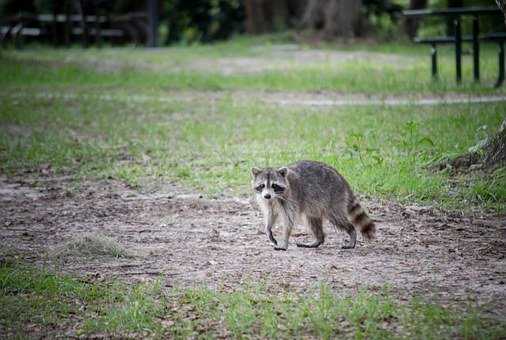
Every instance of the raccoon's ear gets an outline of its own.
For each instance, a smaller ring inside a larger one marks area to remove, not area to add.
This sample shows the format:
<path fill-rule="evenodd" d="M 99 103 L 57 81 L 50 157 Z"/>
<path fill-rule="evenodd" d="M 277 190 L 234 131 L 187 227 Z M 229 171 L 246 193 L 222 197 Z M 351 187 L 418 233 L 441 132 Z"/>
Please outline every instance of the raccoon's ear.
<path fill-rule="evenodd" d="M 259 168 L 254 167 L 251 169 L 251 173 L 253 177 L 255 177 L 262 172 L 261 171 Z"/>
<path fill-rule="evenodd" d="M 288 169 L 289 168 L 283 167 L 278 169 L 278 173 L 283 177 L 285 177 L 288 171 Z"/>

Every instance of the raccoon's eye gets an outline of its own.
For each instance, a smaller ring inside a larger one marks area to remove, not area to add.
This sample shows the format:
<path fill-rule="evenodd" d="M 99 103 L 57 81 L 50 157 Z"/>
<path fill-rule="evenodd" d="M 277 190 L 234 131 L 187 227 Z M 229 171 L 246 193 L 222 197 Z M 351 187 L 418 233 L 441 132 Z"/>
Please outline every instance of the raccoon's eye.
<path fill-rule="evenodd" d="M 255 189 L 257 191 L 262 191 L 262 189 L 266 186 L 263 184 L 258 185 Z"/>
<path fill-rule="evenodd" d="M 283 192 L 284 190 L 284 188 L 276 184 L 272 184 L 272 189 L 276 192 Z"/>

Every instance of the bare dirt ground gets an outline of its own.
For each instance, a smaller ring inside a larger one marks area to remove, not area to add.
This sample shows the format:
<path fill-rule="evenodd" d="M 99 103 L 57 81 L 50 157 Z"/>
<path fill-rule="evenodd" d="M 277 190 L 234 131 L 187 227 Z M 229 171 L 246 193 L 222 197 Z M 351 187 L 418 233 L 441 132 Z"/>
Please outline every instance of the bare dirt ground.
<path fill-rule="evenodd" d="M 99 280 L 113 278 L 129 281 L 147 280 L 161 276 L 168 287 L 185 287 L 199 285 L 225 290 L 233 289 L 245 283 L 263 282 L 272 290 L 307 291 L 319 282 L 324 282 L 345 295 L 360 288 L 375 289 L 388 285 L 401 300 L 420 295 L 444 304 L 479 305 L 487 312 L 503 319 L 506 314 L 506 217 L 475 213 L 464 214 L 444 212 L 431 207 L 409 206 L 363 198 L 363 202 L 378 222 L 377 240 L 368 244 L 359 242 L 354 250 L 340 250 L 344 237 L 327 228 L 327 242 L 318 249 L 302 249 L 295 246 L 293 241 L 310 238 L 302 228 L 294 232 L 287 252 L 275 252 L 261 231 L 261 216 L 247 199 L 224 197 L 209 199 L 172 184 L 146 186 L 142 193 L 115 181 L 83 183 L 69 191 L 72 183 L 69 178 L 48 176 L 35 178 L 30 176 L 12 178 L 0 177 L 0 254 L 4 257 L 17 256 L 22 260 L 52 267 L 64 272 Z M 48 255 L 54 247 L 85 232 L 98 233 L 112 237 L 137 256 L 129 258 L 67 258 L 58 261 Z"/>
<path fill-rule="evenodd" d="M 167 92 L 163 95 L 148 95 L 136 94 L 132 95 L 116 94 L 86 94 L 71 92 L 51 92 L 21 93 L 17 92 L 8 94 L 9 97 L 22 99 L 35 97 L 45 99 L 62 98 L 70 100 L 80 98 L 87 98 L 106 101 L 117 101 L 133 103 L 161 102 L 165 103 L 184 102 L 203 102 L 214 105 L 222 99 L 232 100 L 235 105 L 244 105 L 244 103 L 257 102 L 284 107 L 305 108 L 360 106 L 433 106 L 445 104 L 497 103 L 506 102 L 506 95 L 501 94 L 493 95 L 475 95 L 452 93 L 448 93 L 440 95 L 406 95 L 398 96 L 355 94 L 324 91 L 316 93 L 302 93 L 282 91 L 200 91 L 193 91 L 175 90 Z M 14 133 L 27 133 L 17 126 L 13 125 L 8 127 Z"/>

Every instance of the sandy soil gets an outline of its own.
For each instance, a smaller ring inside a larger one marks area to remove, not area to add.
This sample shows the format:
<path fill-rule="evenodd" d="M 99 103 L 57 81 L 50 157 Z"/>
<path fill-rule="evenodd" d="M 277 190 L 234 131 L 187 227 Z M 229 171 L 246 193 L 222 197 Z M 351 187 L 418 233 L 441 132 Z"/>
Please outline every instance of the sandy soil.
<path fill-rule="evenodd" d="M 432 298 L 443 304 L 479 304 L 488 312 L 502 318 L 506 315 L 506 217 L 487 214 L 461 214 L 444 212 L 431 207 L 409 206 L 363 198 L 363 203 L 378 222 L 377 240 L 368 244 L 360 241 L 354 250 L 339 249 L 345 237 L 328 228 L 327 242 L 318 249 L 302 249 L 295 246 L 294 241 L 310 238 L 302 228 L 295 231 L 287 252 L 275 252 L 261 231 L 261 216 L 247 199 L 224 197 L 209 199 L 173 184 L 146 186 L 142 193 L 114 181 L 84 183 L 70 191 L 71 178 L 51 177 L 50 173 L 42 177 L 25 176 L 16 178 L 0 177 L 0 255 L 4 257 L 16 255 L 24 260 L 56 268 L 61 271 L 95 279 L 118 278 L 129 281 L 145 280 L 160 276 L 164 278 L 167 287 L 202 285 L 225 290 L 232 289 L 244 283 L 262 281 L 272 290 L 306 291 L 319 282 L 325 282 L 344 295 L 360 288 L 375 289 L 388 284 L 401 300 L 416 295 Z M 134 258 L 69 258 L 57 261 L 48 256 L 53 248 L 83 232 L 100 233 L 111 237 L 137 254 Z"/>

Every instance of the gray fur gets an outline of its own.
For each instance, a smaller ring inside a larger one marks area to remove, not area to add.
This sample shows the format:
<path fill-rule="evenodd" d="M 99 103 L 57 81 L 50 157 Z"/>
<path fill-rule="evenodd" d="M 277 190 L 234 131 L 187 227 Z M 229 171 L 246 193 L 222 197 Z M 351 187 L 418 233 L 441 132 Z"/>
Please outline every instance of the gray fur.
<path fill-rule="evenodd" d="M 325 237 L 323 230 L 323 223 L 328 220 L 334 227 L 347 233 L 351 239 L 342 248 L 354 248 L 356 243 L 356 235 L 355 226 L 360 227 L 363 236 L 370 239 L 374 236 L 375 227 L 356 199 L 346 180 L 333 168 L 323 163 L 311 161 L 300 161 L 279 169 L 268 168 L 262 169 L 252 168 L 252 174 L 253 178 L 252 185 L 255 192 L 257 201 L 263 213 L 265 221 L 265 231 L 276 250 L 287 250 L 291 231 L 297 220 L 301 221 L 308 226 L 315 238 L 315 242 L 308 244 L 297 244 L 297 246 L 314 248 L 324 243 Z M 278 244 L 272 234 L 272 228 L 278 220 L 284 226 L 282 243 Z"/>

